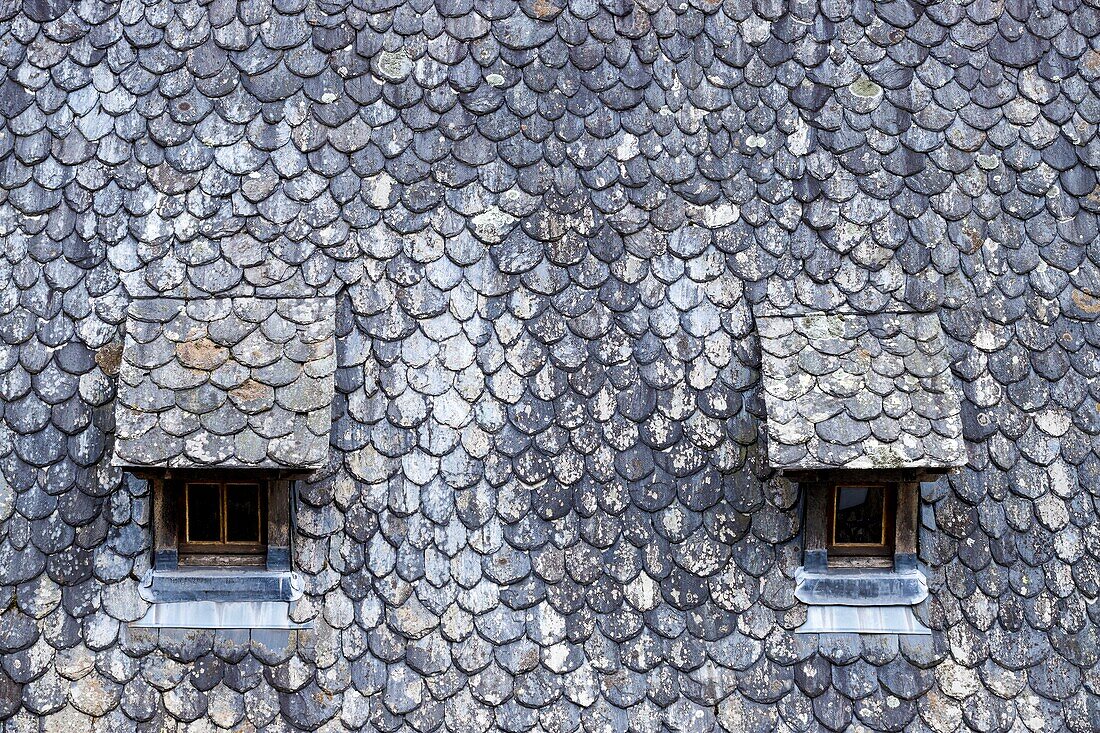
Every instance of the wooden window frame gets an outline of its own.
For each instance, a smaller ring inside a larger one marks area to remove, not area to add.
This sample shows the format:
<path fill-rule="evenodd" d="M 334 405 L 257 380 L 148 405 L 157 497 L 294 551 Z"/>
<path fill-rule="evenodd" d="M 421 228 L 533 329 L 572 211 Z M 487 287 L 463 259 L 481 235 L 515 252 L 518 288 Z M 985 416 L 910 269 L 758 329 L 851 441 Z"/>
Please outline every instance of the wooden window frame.
<path fill-rule="evenodd" d="M 826 516 L 826 549 L 830 559 L 845 557 L 876 557 L 891 558 L 894 553 L 896 538 L 897 499 L 898 487 L 896 483 L 886 482 L 832 482 L 829 492 Z M 846 488 L 863 488 L 876 489 L 883 492 L 883 511 L 881 541 L 877 543 L 837 543 L 836 538 L 836 526 L 837 502 L 841 490 Z"/>
<path fill-rule="evenodd" d="M 137 474 L 149 481 L 152 489 L 153 531 L 153 565 L 155 570 L 175 570 L 181 567 L 257 567 L 275 571 L 290 571 L 291 543 L 291 524 L 290 501 L 292 477 L 271 471 L 211 470 L 170 470 L 153 474 Z M 260 485 L 262 507 L 261 514 L 265 518 L 261 531 L 262 548 L 258 543 L 213 543 L 205 546 L 206 551 L 196 543 L 183 542 L 182 515 L 183 488 L 186 483 L 254 483 Z"/>
<path fill-rule="evenodd" d="M 917 532 L 921 482 L 933 476 L 933 471 L 854 471 L 793 471 L 788 477 L 797 482 L 803 493 L 804 515 L 804 567 L 809 570 L 872 568 L 901 570 L 916 569 L 918 551 Z M 833 504 L 838 487 L 881 486 L 888 489 L 887 500 L 892 496 L 892 505 L 886 508 L 888 542 L 884 545 L 843 548 L 832 543 Z"/>
<path fill-rule="evenodd" d="M 266 505 L 270 489 L 266 480 L 251 481 L 240 478 L 217 477 L 170 482 L 167 491 L 176 491 L 177 523 L 177 549 L 182 561 L 185 555 L 188 564 L 224 564 L 243 564 L 256 564 L 252 557 L 266 555 L 267 539 Z M 227 540 L 228 530 L 228 497 L 230 486 L 255 486 L 258 500 L 256 535 L 259 539 L 254 542 L 231 541 Z M 189 525 L 191 517 L 190 487 L 198 485 L 216 486 L 218 490 L 220 529 L 220 539 L 215 541 L 189 539 Z"/>

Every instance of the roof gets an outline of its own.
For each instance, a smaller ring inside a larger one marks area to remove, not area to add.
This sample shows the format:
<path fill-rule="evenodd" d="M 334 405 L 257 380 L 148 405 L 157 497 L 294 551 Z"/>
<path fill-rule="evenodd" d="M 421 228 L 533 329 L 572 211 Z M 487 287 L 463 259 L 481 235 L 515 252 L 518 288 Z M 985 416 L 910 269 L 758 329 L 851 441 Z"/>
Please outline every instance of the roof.
<path fill-rule="evenodd" d="M 294 731 L 388 728 L 524 732 L 551 729 L 966 731 L 1031 724 L 1077 733 L 1100 727 L 1096 487 L 1100 485 L 1100 11 L 1096 2 L 667 0 L 393 0 L 118 2 L 29 1 L 0 3 L 0 418 L 0 719 L 13 730 L 234 729 Z M 277 656 L 269 634 L 168 633 L 127 635 L 119 629 L 142 612 L 136 590 L 152 545 L 149 484 L 103 466 L 114 445 L 115 358 L 132 298 L 338 295 L 339 367 L 326 469 L 297 485 L 295 565 L 305 578 L 304 616 L 320 616 L 316 636 Z M 924 491 L 920 549 L 933 599 L 919 613 L 936 637 L 790 636 L 805 614 L 790 592 L 804 527 L 798 493 L 767 466 L 756 307 L 835 312 L 938 312 L 962 392 L 969 466 Z"/>
<path fill-rule="evenodd" d="M 815 313 L 791 315 L 764 315 L 757 318 L 761 343 L 764 398 L 766 407 L 769 464 L 778 469 L 806 469 L 941 468 L 965 465 L 959 392 L 954 383 L 940 322 L 935 314 L 895 313 L 868 315 Z"/>
<path fill-rule="evenodd" d="M 336 361 L 334 343 L 334 301 L 330 298 L 272 298 L 240 297 L 183 300 L 164 298 L 134 300 L 129 308 L 116 408 L 117 437 L 114 458 L 115 465 L 150 467 L 194 467 L 315 468 L 324 462 L 327 450 Z"/>

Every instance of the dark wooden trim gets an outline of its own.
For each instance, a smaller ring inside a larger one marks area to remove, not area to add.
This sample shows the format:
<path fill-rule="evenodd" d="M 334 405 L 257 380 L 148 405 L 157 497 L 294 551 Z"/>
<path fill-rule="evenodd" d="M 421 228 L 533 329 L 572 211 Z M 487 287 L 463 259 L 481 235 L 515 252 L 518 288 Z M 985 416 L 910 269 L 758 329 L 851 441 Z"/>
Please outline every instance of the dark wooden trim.
<path fill-rule="evenodd" d="M 889 470 L 860 470 L 827 469 L 819 471 L 789 471 L 783 475 L 797 483 L 803 494 L 803 546 L 805 567 L 820 570 L 825 567 L 852 568 L 883 568 L 908 569 L 917 567 L 921 481 L 946 473 L 949 469 Z M 832 544 L 833 500 L 837 487 L 844 486 L 875 485 L 888 487 L 886 517 L 888 542 L 883 546 L 837 546 Z"/>
<path fill-rule="evenodd" d="M 823 486 L 813 481 L 798 484 L 803 493 L 803 520 L 804 566 L 810 571 L 824 571 L 827 566 L 825 515 L 826 509 L 825 499 L 826 493 Z"/>
<path fill-rule="evenodd" d="M 123 470 L 136 477 L 146 480 L 163 479 L 182 480 L 209 480 L 213 477 L 217 480 L 240 480 L 236 477 L 247 477 L 252 480 L 264 480 L 285 479 L 290 480 L 307 477 L 312 474 L 313 470 L 306 471 L 293 469 L 223 467 L 193 468 L 140 467 L 125 468 Z"/>
<path fill-rule="evenodd" d="M 267 506 L 267 536 L 266 565 L 269 570 L 290 570 L 290 497 L 291 481 L 286 479 L 277 479 L 269 482 Z"/>
<path fill-rule="evenodd" d="M 911 482 L 932 479 L 954 470 L 949 468 L 922 468 L 918 469 L 854 469 L 786 470 L 781 474 L 786 478 L 800 484 L 804 483 L 865 482 Z"/>
<path fill-rule="evenodd" d="M 153 564 L 154 568 L 160 570 L 172 570 L 178 566 L 177 528 L 176 524 L 178 515 L 175 492 L 165 489 L 163 477 L 148 478 L 152 487 L 152 507 L 153 513 L 152 524 L 154 553 Z"/>
<path fill-rule="evenodd" d="M 916 555 L 917 551 L 920 492 L 920 483 L 911 481 L 899 484 L 897 491 L 897 516 L 895 540 L 895 553 Z"/>
<path fill-rule="evenodd" d="M 293 477 L 309 474 L 295 471 L 239 469 L 144 469 L 129 470 L 130 474 L 149 482 L 151 503 L 151 525 L 153 536 L 153 567 L 158 570 L 173 570 L 181 566 L 266 566 L 268 570 L 287 571 L 291 569 L 291 534 L 290 499 Z M 211 484 L 256 483 L 260 485 L 261 543 L 188 543 L 184 541 L 181 518 L 182 494 L 187 480 Z"/>
<path fill-rule="evenodd" d="M 223 542 L 185 542 L 181 541 L 178 546 L 179 555 L 190 554 L 211 554 L 244 555 L 252 554 L 261 555 L 266 554 L 267 546 L 263 543 Z"/>
<path fill-rule="evenodd" d="M 265 557 L 261 554 L 230 554 L 222 553 L 212 554 L 195 552 L 180 555 L 179 565 L 185 567 L 265 567 Z"/>
<path fill-rule="evenodd" d="M 827 502 L 828 491 L 825 486 L 817 483 L 799 484 L 805 491 L 805 503 L 804 546 L 806 550 L 824 550 L 827 546 L 827 532 L 826 528 Z"/>

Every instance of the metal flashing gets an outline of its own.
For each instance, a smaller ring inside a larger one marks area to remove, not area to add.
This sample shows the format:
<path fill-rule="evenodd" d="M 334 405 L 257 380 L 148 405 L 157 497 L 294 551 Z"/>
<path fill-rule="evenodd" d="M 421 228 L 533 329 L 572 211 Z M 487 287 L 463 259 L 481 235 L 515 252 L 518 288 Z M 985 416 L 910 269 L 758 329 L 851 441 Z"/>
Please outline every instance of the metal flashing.
<path fill-rule="evenodd" d="M 303 629 L 312 627 L 311 623 L 297 623 L 292 620 L 290 614 L 292 604 L 284 601 L 235 601 L 229 602 L 207 601 L 182 601 L 152 604 L 144 617 L 128 625 L 133 628 L 225 629 Z"/>
<path fill-rule="evenodd" d="M 927 580 L 919 569 L 900 570 L 858 569 L 839 569 L 811 570 L 801 567 L 795 573 L 796 584 L 795 595 L 798 600 L 809 605 L 872 606 L 910 606 L 922 602 L 928 595 Z"/>
<path fill-rule="evenodd" d="M 236 603 L 281 601 L 290 602 L 298 600 L 303 594 L 303 583 L 301 578 L 293 572 L 245 568 L 207 568 L 203 567 L 166 570 L 149 570 L 143 577 L 139 592 L 142 598 L 154 604 L 181 602 L 203 602 Z"/>
<path fill-rule="evenodd" d="M 920 622 L 910 606 L 881 606 L 863 607 L 839 605 L 808 606 L 806 622 L 793 632 L 797 634 L 820 633 L 893 634 L 922 635 L 931 635 L 930 629 Z"/>

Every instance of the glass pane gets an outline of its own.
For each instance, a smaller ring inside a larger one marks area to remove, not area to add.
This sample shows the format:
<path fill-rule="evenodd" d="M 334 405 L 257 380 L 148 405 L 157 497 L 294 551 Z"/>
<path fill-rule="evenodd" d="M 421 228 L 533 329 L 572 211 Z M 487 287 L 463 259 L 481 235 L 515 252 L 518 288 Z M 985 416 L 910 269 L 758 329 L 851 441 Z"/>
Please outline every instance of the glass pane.
<path fill-rule="evenodd" d="M 227 542 L 260 542 L 260 501 L 259 486 L 255 484 L 227 484 L 226 489 L 227 523 Z"/>
<path fill-rule="evenodd" d="M 219 488 L 218 484 L 189 483 L 186 488 L 187 492 L 186 503 L 187 518 L 186 539 L 190 542 L 220 542 L 221 512 L 219 493 Z"/>
<path fill-rule="evenodd" d="M 884 544 L 884 489 L 880 487 L 838 487 L 836 491 L 833 540 L 834 544 L 861 544 L 880 545 Z"/>

